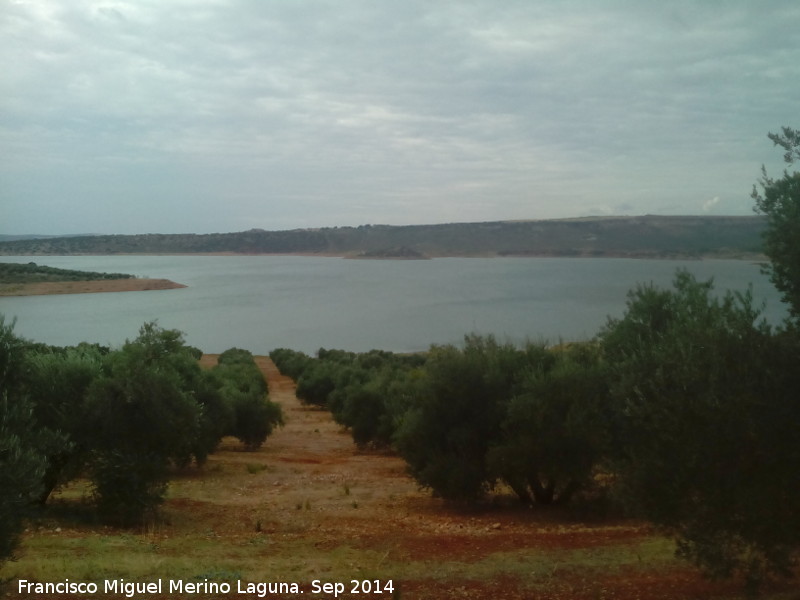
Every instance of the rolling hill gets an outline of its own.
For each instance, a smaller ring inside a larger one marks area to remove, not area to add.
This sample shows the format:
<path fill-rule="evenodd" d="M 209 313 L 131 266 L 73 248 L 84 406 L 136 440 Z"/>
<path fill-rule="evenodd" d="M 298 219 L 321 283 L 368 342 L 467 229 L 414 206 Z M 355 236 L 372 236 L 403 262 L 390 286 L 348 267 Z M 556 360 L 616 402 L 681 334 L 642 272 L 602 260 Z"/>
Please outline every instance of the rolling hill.
<path fill-rule="evenodd" d="M 150 254 L 219 253 L 252 254 L 308 254 L 386 258 L 458 256 L 546 256 L 668 258 L 747 258 L 760 256 L 765 219 L 758 216 L 661 216 L 648 215 L 627 217 L 594 217 L 554 220 L 507 221 L 400 226 L 378 225 L 273 231 L 258 229 L 234 233 L 188 234 L 94 235 L 0 241 L 0 255 Z"/>

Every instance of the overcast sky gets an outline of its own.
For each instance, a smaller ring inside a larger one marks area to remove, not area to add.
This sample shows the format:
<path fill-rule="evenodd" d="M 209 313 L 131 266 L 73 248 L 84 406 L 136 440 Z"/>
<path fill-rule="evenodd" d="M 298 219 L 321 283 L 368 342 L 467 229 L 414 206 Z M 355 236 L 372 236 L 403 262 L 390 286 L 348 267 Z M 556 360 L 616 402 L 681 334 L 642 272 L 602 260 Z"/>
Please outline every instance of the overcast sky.
<path fill-rule="evenodd" d="M 368 224 L 407 224 L 628 214 L 753 214 L 749 193 L 763 164 L 779 175 L 782 155 L 765 136 L 783 125 L 800 127 L 800 3 L 796 0 L 574 0 L 0 0 L 0 234 L 207 232 Z"/>

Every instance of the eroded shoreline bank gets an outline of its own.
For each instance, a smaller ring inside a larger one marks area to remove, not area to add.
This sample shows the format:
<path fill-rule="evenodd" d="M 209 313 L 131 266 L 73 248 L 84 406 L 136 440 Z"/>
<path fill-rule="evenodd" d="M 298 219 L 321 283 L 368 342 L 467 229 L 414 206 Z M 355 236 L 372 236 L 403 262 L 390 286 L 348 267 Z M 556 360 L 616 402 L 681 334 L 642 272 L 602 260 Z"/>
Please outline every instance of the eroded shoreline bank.
<path fill-rule="evenodd" d="M 28 283 L 16 284 L 0 284 L 0 297 L 67 294 L 98 293 L 179 289 L 187 286 L 165 279 L 128 278 L 130 279 L 97 280 Z"/>

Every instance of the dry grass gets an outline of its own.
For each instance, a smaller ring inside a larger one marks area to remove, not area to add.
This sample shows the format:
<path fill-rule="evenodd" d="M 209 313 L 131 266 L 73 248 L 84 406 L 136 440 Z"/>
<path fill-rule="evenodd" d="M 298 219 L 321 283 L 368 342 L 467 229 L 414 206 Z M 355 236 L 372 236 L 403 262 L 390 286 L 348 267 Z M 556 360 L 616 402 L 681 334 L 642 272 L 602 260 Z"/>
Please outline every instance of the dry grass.
<path fill-rule="evenodd" d="M 26 534 L 19 561 L 5 565 L 2 576 L 11 579 L 9 598 L 26 597 L 16 593 L 16 579 L 39 581 L 94 581 L 122 578 L 129 582 L 165 579 L 299 583 L 308 598 L 333 598 L 332 594 L 310 594 L 312 580 L 347 583 L 352 579 L 392 580 L 401 598 L 592 599 L 730 599 L 743 597 L 736 583 L 710 583 L 673 556 L 673 545 L 638 522 L 596 519 L 584 523 L 568 512 L 524 509 L 510 502 L 473 511 L 455 510 L 416 488 L 399 457 L 359 452 L 326 412 L 299 405 L 291 380 L 281 376 L 266 357 L 256 360 L 268 377 L 271 398 L 283 404 L 287 423 L 257 452 L 243 452 L 236 440 L 226 439 L 203 469 L 190 469 L 175 476 L 158 522 L 129 532 L 96 524 L 84 500 L 89 489 L 80 481 L 62 491 L 38 526 Z M 798 598 L 785 588 L 772 588 L 765 595 L 772 600 Z M 391 598 L 389 593 L 338 596 L 348 598 Z M 155 599 L 176 596 L 165 594 L 140 596 Z M 203 357 L 205 367 L 214 363 L 214 357 Z M 269 598 L 297 597 L 270 593 Z M 192 594 L 195 599 L 214 595 Z"/>

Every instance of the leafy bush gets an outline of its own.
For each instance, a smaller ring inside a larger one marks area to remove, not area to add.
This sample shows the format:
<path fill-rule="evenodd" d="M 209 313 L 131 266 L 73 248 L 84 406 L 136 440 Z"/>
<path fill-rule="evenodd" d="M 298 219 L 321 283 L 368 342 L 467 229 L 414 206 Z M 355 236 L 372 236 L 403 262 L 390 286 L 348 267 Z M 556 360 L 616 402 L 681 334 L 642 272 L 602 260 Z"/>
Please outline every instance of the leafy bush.
<path fill-rule="evenodd" d="M 700 283 L 684 270 L 677 274 L 672 291 L 643 285 L 630 292 L 627 311 L 621 320 L 610 320 L 600 337 L 613 376 L 611 389 L 618 434 L 616 464 L 624 498 L 644 516 L 676 535 L 680 553 L 717 576 L 741 573 L 753 584 L 774 573 L 788 574 L 793 554 L 800 545 L 800 514 L 794 508 L 800 504 L 800 453 L 797 442 L 797 424 L 800 420 L 800 371 L 800 341 L 794 333 L 772 331 L 752 303 L 751 293 L 714 296 L 712 282 Z"/>
<path fill-rule="evenodd" d="M 610 442 L 610 422 L 607 379 L 595 351 L 582 346 L 575 346 L 553 354 L 542 354 L 539 361 L 520 383 L 517 393 L 509 402 L 499 441 L 490 451 L 489 462 L 494 472 L 507 483 L 524 502 L 535 501 L 540 504 L 565 503 L 578 491 L 591 485 L 594 468 L 606 457 Z"/>
<path fill-rule="evenodd" d="M 88 457 L 90 432 L 86 426 L 85 417 L 87 393 L 92 383 L 100 377 L 103 357 L 98 349 L 88 345 L 76 348 L 54 349 L 26 352 L 23 368 L 24 372 L 24 389 L 34 408 L 33 413 L 36 429 L 60 434 L 65 443 L 58 447 L 53 447 L 46 457 L 46 470 L 44 474 L 42 491 L 39 501 L 43 504 L 57 486 L 79 475 Z"/>
<path fill-rule="evenodd" d="M 170 464 L 184 465 L 188 463 L 200 431 L 201 410 L 181 373 L 190 368 L 173 354 L 161 355 L 158 350 L 164 341 L 171 345 L 172 331 L 162 337 L 156 332 L 143 328 L 141 336 L 107 357 L 104 376 L 94 382 L 88 392 L 86 418 L 91 434 L 91 473 L 98 505 L 107 515 L 124 524 L 136 523 L 154 510 L 166 488 L 167 469 Z"/>
<path fill-rule="evenodd" d="M 46 456 L 57 448 L 68 448 L 68 441 L 59 433 L 39 429 L 34 416 L 34 405 L 25 393 L 23 375 L 25 354 L 29 343 L 13 334 L 14 322 L 6 324 L 4 316 L 0 314 L 0 563 L 12 557 L 22 531 L 25 518 L 29 516 L 32 501 L 41 493 L 47 463 Z"/>
<path fill-rule="evenodd" d="M 152 517 L 159 505 L 163 502 L 167 487 L 168 479 L 167 463 L 163 455 L 145 450 L 120 450 L 112 448 L 97 453 L 92 463 L 90 472 L 94 487 L 95 498 L 99 512 L 107 521 L 124 526 L 135 524 Z"/>
<path fill-rule="evenodd" d="M 40 440 L 35 431 L 31 405 L 18 397 L 11 400 L 5 390 L 0 393 L 0 565 L 5 560 L 12 557 L 24 525 L 24 520 L 28 515 L 32 499 L 41 493 L 42 481 L 45 472 L 46 462 L 45 457 L 40 450 Z"/>
<path fill-rule="evenodd" d="M 248 351 L 235 348 L 231 348 L 220 355 L 217 366 L 211 371 L 217 382 L 219 392 L 230 413 L 227 415 L 228 427 L 226 434 L 233 435 L 241 441 L 247 450 L 257 450 L 277 426 L 283 425 L 283 420 L 281 406 L 268 400 L 268 389 L 265 379 L 255 363 L 252 354 Z"/>
<path fill-rule="evenodd" d="M 775 286 L 782 294 L 796 325 L 800 325 L 800 172 L 795 171 L 791 173 L 785 170 L 782 178 L 776 179 L 767 176 L 766 168 L 762 167 L 762 177 L 759 181 L 763 194 L 754 186 L 751 196 L 755 202 L 755 211 L 767 217 L 767 228 L 764 235 L 764 251 L 771 260 L 765 269 Z M 773 143 L 785 150 L 784 159 L 786 163 L 791 164 L 800 159 L 800 131 L 784 126 L 781 134 L 767 134 Z"/>
<path fill-rule="evenodd" d="M 329 396 L 336 387 L 337 373 L 341 367 L 340 363 L 333 361 L 317 360 L 305 368 L 297 381 L 296 396 L 304 402 L 322 407 L 327 405 Z"/>
<path fill-rule="evenodd" d="M 283 348 L 272 350 L 269 355 L 281 373 L 295 380 L 299 379 L 305 369 L 313 363 L 314 359 L 301 352 Z"/>
<path fill-rule="evenodd" d="M 529 363 L 528 350 L 518 350 L 509 344 L 500 345 L 491 337 L 467 336 L 463 350 L 448 346 L 433 347 L 427 357 L 424 376 L 416 390 L 409 409 L 402 418 L 395 436 L 396 447 L 409 465 L 410 472 L 422 486 L 430 488 L 438 495 L 450 500 L 475 500 L 494 485 L 495 478 L 487 463 L 488 449 L 498 442 L 507 406 L 520 377 Z"/>
<path fill-rule="evenodd" d="M 338 422 L 350 429 L 354 442 L 359 446 L 391 447 L 399 421 L 410 406 L 414 391 L 412 382 L 415 366 L 423 364 L 424 359 L 408 360 L 407 357 L 372 351 L 358 356 L 354 366 L 340 368 L 336 382 L 336 389 L 329 395 L 328 407 Z"/>

